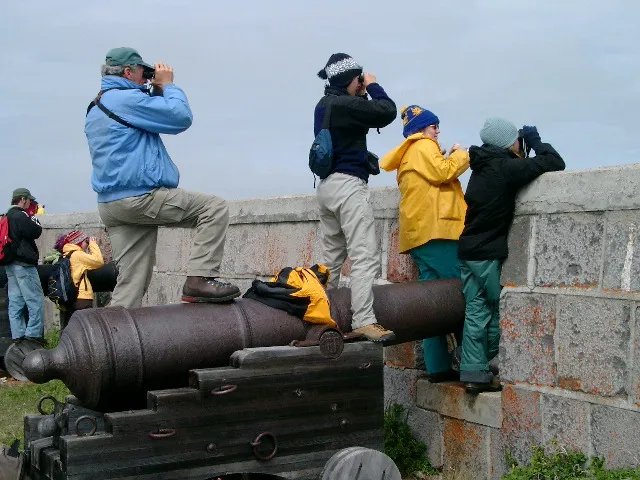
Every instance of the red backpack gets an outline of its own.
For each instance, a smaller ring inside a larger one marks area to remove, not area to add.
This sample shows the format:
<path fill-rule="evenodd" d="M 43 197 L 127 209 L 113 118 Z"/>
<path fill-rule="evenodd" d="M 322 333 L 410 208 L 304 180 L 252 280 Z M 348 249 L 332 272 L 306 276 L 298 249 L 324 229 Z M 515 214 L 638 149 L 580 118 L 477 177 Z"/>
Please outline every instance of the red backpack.
<path fill-rule="evenodd" d="M 9 245 L 12 241 L 9 235 L 9 221 L 7 215 L 2 215 L 0 218 L 0 265 L 4 265 L 10 262 L 10 258 L 8 258 L 8 253 Z"/>

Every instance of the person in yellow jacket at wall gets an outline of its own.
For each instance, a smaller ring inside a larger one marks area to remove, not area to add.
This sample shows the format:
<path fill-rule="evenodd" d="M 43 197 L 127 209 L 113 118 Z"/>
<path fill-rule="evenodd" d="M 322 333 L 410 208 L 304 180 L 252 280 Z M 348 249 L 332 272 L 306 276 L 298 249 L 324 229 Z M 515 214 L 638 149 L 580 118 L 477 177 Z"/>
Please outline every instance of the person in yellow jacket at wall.
<path fill-rule="evenodd" d="M 401 110 L 405 142 L 385 155 L 381 161 L 380 167 L 389 172 L 397 170 L 397 180 L 401 194 L 399 209 L 399 252 L 410 254 L 419 269 L 419 281 L 460 277 L 460 269 L 457 257 L 458 239 L 463 229 L 466 210 L 464 195 L 458 177 L 469 168 L 469 153 L 457 144 L 452 147 L 448 156 L 444 156 L 438 141 L 440 120 L 434 113 L 417 105 L 412 105 Z M 451 369 L 452 360 L 448 349 L 447 336 L 424 339 L 424 355 L 429 381 L 434 383 L 459 379 L 458 374 Z"/>
<path fill-rule="evenodd" d="M 61 328 L 65 327 L 74 311 L 93 307 L 93 290 L 90 282 L 87 277 L 87 271 L 97 269 L 104 265 L 103 255 L 102 254 L 96 238 L 87 236 L 84 232 L 74 230 L 68 233 L 65 237 L 62 252 L 64 256 L 70 256 L 70 262 L 71 276 L 74 283 L 78 288 L 78 295 L 73 307 L 61 313 Z"/>

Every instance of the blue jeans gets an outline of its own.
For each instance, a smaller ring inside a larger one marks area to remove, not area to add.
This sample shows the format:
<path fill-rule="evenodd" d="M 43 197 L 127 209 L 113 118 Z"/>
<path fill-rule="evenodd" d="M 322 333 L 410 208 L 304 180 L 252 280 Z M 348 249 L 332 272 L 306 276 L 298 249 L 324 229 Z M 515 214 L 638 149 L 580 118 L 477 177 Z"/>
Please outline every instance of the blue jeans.
<path fill-rule="evenodd" d="M 457 256 L 458 252 L 458 242 L 454 240 L 447 240 L 435 239 L 408 251 L 419 269 L 419 281 L 453 278 L 460 278 L 460 268 Z M 431 374 L 445 372 L 451 369 L 452 360 L 448 350 L 447 335 L 424 339 L 423 344 L 424 356 L 427 372 Z"/>
<path fill-rule="evenodd" d="M 24 336 L 36 338 L 42 338 L 44 334 L 44 297 L 38 273 L 35 266 L 26 266 L 13 263 L 5 267 L 8 280 L 8 295 L 9 303 L 8 312 L 13 340 Z M 29 322 L 25 324 L 24 311 L 25 304 L 28 310 Z"/>

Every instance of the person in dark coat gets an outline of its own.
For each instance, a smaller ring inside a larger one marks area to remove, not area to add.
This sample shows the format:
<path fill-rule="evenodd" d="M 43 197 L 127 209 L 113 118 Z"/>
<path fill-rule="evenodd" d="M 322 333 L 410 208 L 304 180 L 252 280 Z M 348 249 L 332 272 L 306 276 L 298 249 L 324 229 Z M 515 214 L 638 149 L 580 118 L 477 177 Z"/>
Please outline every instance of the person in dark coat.
<path fill-rule="evenodd" d="M 11 206 L 6 214 L 8 220 L 10 241 L 5 251 L 5 268 L 8 282 L 9 316 L 11 332 L 13 341 L 17 343 L 25 339 L 31 340 L 44 345 L 44 299 L 42 287 L 36 266 L 38 262 L 39 254 L 35 241 L 42 234 L 42 228 L 35 216 L 30 216 L 27 212 L 35 199 L 27 188 L 17 188 L 12 195 Z M 28 309 L 28 320 L 25 324 L 24 307 Z"/>
<path fill-rule="evenodd" d="M 500 389 L 499 382 L 489 370 L 488 362 L 498 354 L 500 336 L 499 323 L 499 299 L 501 290 L 500 279 L 502 265 L 508 254 L 507 238 L 514 214 L 516 196 L 519 190 L 546 172 L 563 170 L 566 164 L 556 150 L 548 143 L 543 143 L 535 126 L 524 126 L 520 131 L 511 123 L 501 118 L 488 118 L 480 133 L 483 146 L 473 146 L 469 149 L 471 174 L 465 195 L 467 209 L 464 228 L 459 240 L 458 256 L 460 261 L 462 283 L 466 304 L 460 371 L 460 379 L 470 394 Z M 536 157 L 526 158 L 520 138 L 526 147 L 535 151 Z"/>
<path fill-rule="evenodd" d="M 352 330 L 373 341 L 391 341 L 395 334 L 378 324 L 373 308 L 373 296 L 372 287 L 379 268 L 380 255 L 376 238 L 375 225 L 368 185 L 369 175 L 374 172 L 370 166 L 366 136 L 370 128 L 382 128 L 393 122 L 397 113 L 396 105 L 377 82 L 376 77 L 369 73 L 363 73 L 362 67 L 349 55 L 342 53 L 334 53 L 317 75 L 328 82 L 324 92 L 314 111 L 314 135 L 318 135 L 323 126 L 325 115 L 329 114 L 328 122 L 333 148 L 333 164 L 328 176 L 320 181 L 317 190 L 322 247 L 325 264 L 330 272 L 329 286 L 338 287 L 341 269 L 347 257 L 351 258 Z"/>

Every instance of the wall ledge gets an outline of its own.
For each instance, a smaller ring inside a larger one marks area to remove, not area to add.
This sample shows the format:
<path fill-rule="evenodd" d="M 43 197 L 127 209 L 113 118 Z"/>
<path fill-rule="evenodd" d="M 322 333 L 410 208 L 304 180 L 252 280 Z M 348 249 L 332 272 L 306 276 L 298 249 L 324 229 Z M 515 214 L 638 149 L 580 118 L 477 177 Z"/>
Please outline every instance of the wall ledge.
<path fill-rule="evenodd" d="M 638 195 L 638 185 L 640 185 L 640 164 L 618 166 L 584 170 L 574 170 L 546 173 L 521 191 L 517 199 L 515 215 L 523 215 L 568 212 L 580 212 L 640 209 L 640 195 Z"/>

